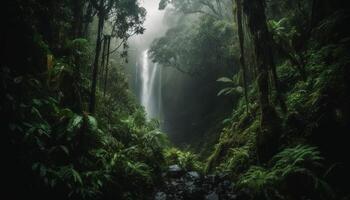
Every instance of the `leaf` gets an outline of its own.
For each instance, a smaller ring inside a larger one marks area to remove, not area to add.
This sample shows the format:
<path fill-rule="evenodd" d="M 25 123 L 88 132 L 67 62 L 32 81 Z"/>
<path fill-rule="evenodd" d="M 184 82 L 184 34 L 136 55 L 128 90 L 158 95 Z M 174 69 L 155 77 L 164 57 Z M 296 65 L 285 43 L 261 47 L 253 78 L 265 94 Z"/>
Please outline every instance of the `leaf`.
<path fill-rule="evenodd" d="M 36 116 L 41 119 L 42 119 L 42 116 L 37 108 L 33 107 L 32 106 L 31 113 L 35 116 Z"/>
<path fill-rule="evenodd" d="M 65 117 L 70 118 L 74 116 L 74 114 L 70 109 L 66 108 L 61 110 L 60 109 L 59 114 L 63 117 Z"/>
<path fill-rule="evenodd" d="M 69 155 L 69 151 L 67 147 L 63 145 L 60 145 L 60 148 L 68 155 Z"/>
<path fill-rule="evenodd" d="M 41 100 L 37 99 L 34 99 L 32 100 L 34 105 L 39 106 L 43 105 L 42 104 Z"/>
<path fill-rule="evenodd" d="M 234 88 L 228 87 L 230 88 L 225 88 L 221 90 L 218 92 L 217 96 L 220 96 L 224 94 L 226 95 L 230 93 L 233 89 Z"/>
<path fill-rule="evenodd" d="M 96 131 L 98 128 L 97 120 L 93 117 L 92 116 L 88 116 L 88 121 L 89 129 L 93 131 Z"/>
<path fill-rule="evenodd" d="M 223 124 L 229 123 L 232 119 L 231 118 L 227 118 L 223 120 L 222 123 Z"/>
<path fill-rule="evenodd" d="M 239 86 L 238 85 L 235 89 L 235 91 L 239 93 L 243 93 L 243 87 Z"/>
<path fill-rule="evenodd" d="M 80 175 L 77 171 L 72 168 L 71 170 L 73 178 L 75 182 L 80 184 L 81 186 L 83 183 L 82 179 Z"/>
<path fill-rule="evenodd" d="M 72 118 L 67 128 L 68 131 L 71 132 L 81 127 L 82 121 L 83 121 L 83 117 L 78 115 L 76 115 L 76 116 Z"/>
<path fill-rule="evenodd" d="M 233 83 L 233 80 L 227 77 L 222 77 L 216 80 L 219 82 L 229 83 Z"/>

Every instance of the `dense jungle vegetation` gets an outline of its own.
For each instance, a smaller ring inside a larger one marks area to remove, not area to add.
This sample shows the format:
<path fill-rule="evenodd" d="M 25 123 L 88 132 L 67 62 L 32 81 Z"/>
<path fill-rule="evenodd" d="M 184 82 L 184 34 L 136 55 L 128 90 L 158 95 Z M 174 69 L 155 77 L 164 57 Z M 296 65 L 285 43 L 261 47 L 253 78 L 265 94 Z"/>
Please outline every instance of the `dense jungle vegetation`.
<path fill-rule="evenodd" d="M 150 119 L 130 86 L 130 66 L 135 67 L 136 60 L 130 56 L 129 41 L 133 36 L 144 34 L 147 29 L 144 25 L 148 11 L 143 6 L 148 0 L 3 0 L 1 4 L 0 58 L 1 130 L 3 199 L 71 199 L 96 200 L 100 199 L 141 200 L 202 200 L 345 200 L 350 199 L 349 186 L 350 175 L 348 135 L 350 131 L 350 41 L 349 23 L 350 15 L 347 0 L 160 0 L 159 9 L 165 13 L 164 20 L 168 28 L 165 34 L 150 42 L 149 53 L 151 60 L 165 69 L 161 89 L 164 116 L 160 119 Z"/>

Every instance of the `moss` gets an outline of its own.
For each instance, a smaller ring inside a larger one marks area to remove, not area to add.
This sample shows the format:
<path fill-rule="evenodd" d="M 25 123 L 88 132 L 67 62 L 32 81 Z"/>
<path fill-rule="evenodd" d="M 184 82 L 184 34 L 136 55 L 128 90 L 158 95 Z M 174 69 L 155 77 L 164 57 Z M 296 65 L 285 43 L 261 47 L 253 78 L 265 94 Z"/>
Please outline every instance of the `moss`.
<path fill-rule="evenodd" d="M 230 174 L 232 178 L 237 179 L 239 175 L 240 174 L 245 171 L 249 167 L 251 163 L 250 161 L 252 157 L 251 152 L 248 145 L 245 146 L 236 148 L 231 148 L 229 149 L 227 154 L 221 163 L 215 169 L 215 171 L 220 172 L 224 172 Z"/>
<path fill-rule="evenodd" d="M 231 149 L 240 148 L 244 148 L 249 150 L 249 155 L 255 155 L 255 136 L 260 126 L 260 121 L 255 119 L 255 120 L 247 124 L 247 128 L 243 129 L 238 128 L 225 128 L 221 134 L 219 141 L 215 146 L 215 151 L 208 157 L 206 168 L 206 172 L 210 172 L 223 163 L 227 163 L 229 158 L 230 159 L 232 158 L 229 156 Z M 245 115 L 242 117 L 244 118 L 247 116 Z"/>

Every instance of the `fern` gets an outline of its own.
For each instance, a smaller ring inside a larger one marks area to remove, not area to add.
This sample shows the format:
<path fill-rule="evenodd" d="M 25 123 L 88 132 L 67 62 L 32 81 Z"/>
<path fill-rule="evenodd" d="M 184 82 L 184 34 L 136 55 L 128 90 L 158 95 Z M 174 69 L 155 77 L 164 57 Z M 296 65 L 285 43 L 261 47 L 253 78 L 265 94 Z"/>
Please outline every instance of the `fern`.
<path fill-rule="evenodd" d="M 249 152 L 247 148 L 245 147 L 241 147 L 243 148 L 231 148 L 228 152 L 227 157 L 223 163 L 222 162 L 218 168 L 217 166 L 217 170 L 220 171 L 228 172 L 233 174 L 233 175 L 237 172 L 247 167 L 249 160 Z"/>
<path fill-rule="evenodd" d="M 188 171 L 194 170 L 197 171 L 202 171 L 203 169 L 203 164 L 198 160 L 198 156 L 195 154 L 191 152 L 187 151 L 181 151 L 175 148 L 168 148 L 170 149 L 166 149 L 164 154 L 165 160 L 166 160 L 168 165 L 172 165 L 177 164 L 182 168 Z"/>
<path fill-rule="evenodd" d="M 314 147 L 303 145 L 298 145 L 295 147 L 291 148 L 287 148 L 273 157 L 271 162 L 275 164 L 274 165 L 273 169 L 284 169 L 290 166 L 295 167 L 308 167 L 306 166 L 313 167 L 322 166 L 321 161 L 324 159 L 320 156 L 320 152 Z"/>
<path fill-rule="evenodd" d="M 238 183 L 240 186 L 247 187 L 258 193 L 262 191 L 268 187 L 272 187 L 274 185 L 280 180 L 278 176 L 275 171 L 271 171 L 257 166 L 253 166 L 241 177 Z"/>
<path fill-rule="evenodd" d="M 286 181 L 288 176 L 292 175 L 295 173 L 301 174 L 308 177 L 311 177 L 315 183 L 314 190 L 328 191 L 326 195 L 332 196 L 331 190 L 327 183 L 317 176 L 312 170 L 314 168 L 322 166 L 321 162 L 323 159 L 320 155 L 320 153 L 317 148 L 305 145 L 298 145 L 292 148 L 287 148 L 282 151 L 273 157 L 271 160 L 272 168 L 266 168 L 254 166 L 249 169 L 246 173 L 241 176 L 238 185 L 241 187 L 246 187 L 258 194 L 262 194 L 269 197 L 271 190 L 275 196 L 276 194 L 280 195 L 279 185 Z"/>

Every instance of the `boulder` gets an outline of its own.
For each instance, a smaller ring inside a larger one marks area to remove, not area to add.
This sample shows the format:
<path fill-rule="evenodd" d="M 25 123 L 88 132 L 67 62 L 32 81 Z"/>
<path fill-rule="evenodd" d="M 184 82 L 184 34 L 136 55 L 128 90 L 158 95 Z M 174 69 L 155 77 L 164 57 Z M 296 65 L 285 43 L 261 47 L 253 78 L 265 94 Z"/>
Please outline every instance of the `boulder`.
<path fill-rule="evenodd" d="M 172 165 L 168 167 L 168 173 L 167 173 L 169 177 L 176 178 L 177 178 L 181 177 L 184 173 L 184 171 L 180 166 L 176 165 Z"/>

